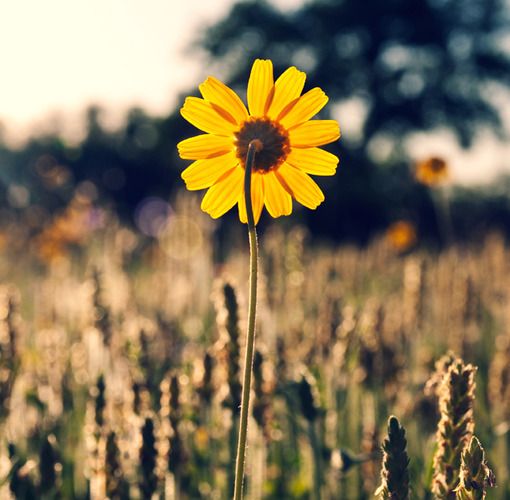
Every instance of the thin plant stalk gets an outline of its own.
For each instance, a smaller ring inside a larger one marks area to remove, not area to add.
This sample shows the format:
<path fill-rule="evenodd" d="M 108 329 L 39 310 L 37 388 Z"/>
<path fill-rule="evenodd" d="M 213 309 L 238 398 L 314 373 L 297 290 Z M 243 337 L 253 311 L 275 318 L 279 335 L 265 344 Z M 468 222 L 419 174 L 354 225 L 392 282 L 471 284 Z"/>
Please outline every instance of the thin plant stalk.
<path fill-rule="evenodd" d="M 444 187 L 439 187 L 436 193 L 433 193 L 433 203 L 436 214 L 437 221 L 442 244 L 448 247 L 451 246 L 454 239 L 453 226 L 451 214 L 450 205 L 448 194 Z"/>
<path fill-rule="evenodd" d="M 321 448 L 315 427 L 315 423 L 313 420 L 308 422 L 308 430 L 310 442 L 312 449 L 314 462 L 313 473 L 313 484 L 314 500 L 321 500 L 322 496 L 321 494 L 322 478 L 322 465 Z"/>
<path fill-rule="evenodd" d="M 229 496 L 233 494 L 236 475 L 236 471 L 232 470 L 231 463 L 236 459 L 238 452 L 238 434 L 240 419 L 238 411 L 239 407 L 238 405 L 232 416 L 232 426 L 230 430 L 228 439 L 229 443 L 229 458 L 230 456 L 227 478 L 228 485 L 228 489 L 226 493 Z"/>
<path fill-rule="evenodd" d="M 235 471 L 234 494 L 234 500 L 241 500 L 242 498 L 244 476 L 245 458 L 251 384 L 254 353 L 256 306 L 257 294 L 258 254 L 257 237 L 251 197 L 251 174 L 256 152 L 261 151 L 262 143 L 256 139 L 249 143 L 245 165 L 244 188 L 250 251 L 249 299 L 248 310 L 248 318 L 245 359 L 241 401 L 240 424 Z"/>

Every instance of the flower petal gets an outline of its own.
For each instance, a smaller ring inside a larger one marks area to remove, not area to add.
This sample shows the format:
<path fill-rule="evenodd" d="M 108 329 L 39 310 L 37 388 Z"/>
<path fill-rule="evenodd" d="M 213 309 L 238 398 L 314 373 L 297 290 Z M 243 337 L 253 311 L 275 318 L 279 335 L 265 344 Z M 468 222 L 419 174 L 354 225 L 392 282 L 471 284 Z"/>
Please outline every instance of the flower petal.
<path fill-rule="evenodd" d="M 236 167 L 225 174 L 208 190 L 201 203 L 201 209 L 213 218 L 219 218 L 234 206 L 238 200 L 243 187 L 243 176 L 244 170 L 240 167 Z"/>
<path fill-rule="evenodd" d="M 214 134 L 229 136 L 239 128 L 234 118 L 227 112 L 218 106 L 199 98 L 193 97 L 187 97 L 180 111 L 182 116 L 193 125 L 202 131 Z"/>
<path fill-rule="evenodd" d="M 307 121 L 320 111 L 325 106 L 328 101 L 328 97 L 326 95 L 320 88 L 316 87 L 300 97 L 295 104 L 288 107 L 282 111 L 277 119 L 282 126 L 289 128 L 298 125 Z"/>
<path fill-rule="evenodd" d="M 305 148 L 323 145 L 337 140 L 340 136 L 339 124 L 334 120 L 311 120 L 289 130 L 289 136 L 291 147 Z"/>
<path fill-rule="evenodd" d="M 339 161 L 338 157 L 322 149 L 316 148 L 293 148 L 287 157 L 286 161 L 291 165 L 309 174 L 325 176 L 334 175 Z"/>
<path fill-rule="evenodd" d="M 247 87 L 247 95 L 248 107 L 252 116 L 258 117 L 265 116 L 267 104 L 274 84 L 273 75 L 273 68 L 272 61 L 257 59 L 253 64 Z"/>
<path fill-rule="evenodd" d="M 306 78 L 306 74 L 300 71 L 295 67 L 290 67 L 279 77 L 275 83 L 274 90 L 274 95 L 267 114 L 270 118 L 275 119 L 286 106 L 299 97 L 303 89 Z"/>
<path fill-rule="evenodd" d="M 264 188 L 265 204 L 269 213 L 273 218 L 290 215 L 292 211 L 292 199 L 289 193 L 287 192 L 279 181 L 274 172 L 270 172 L 264 176 Z"/>
<path fill-rule="evenodd" d="M 230 114 L 235 120 L 238 126 L 248 118 L 248 113 L 244 104 L 235 92 L 216 78 L 209 76 L 199 87 L 202 96 L 208 101 L 222 108 Z"/>
<path fill-rule="evenodd" d="M 251 184 L 251 194 L 253 215 L 255 224 L 258 224 L 264 203 L 264 175 L 252 171 Z M 239 218 L 242 223 L 247 223 L 247 218 L 244 189 L 244 184 L 238 202 Z"/>
<path fill-rule="evenodd" d="M 198 190 L 205 189 L 211 186 L 227 172 L 238 165 L 239 161 L 233 152 L 210 159 L 204 159 L 196 161 L 182 172 L 181 177 L 185 182 L 188 190 Z"/>
<path fill-rule="evenodd" d="M 324 200 L 324 196 L 322 192 L 315 182 L 304 172 L 284 162 L 276 172 L 276 175 L 286 190 L 300 203 L 310 209 L 314 209 Z"/>
<path fill-rule="evenodd" d="M 178 147 L 179 156 L 183 159 L 195 160 L 213 158 L 234 150 L 234 144 L 232 138 L 228 137 L 208 134 L 204 134 L 189 138 L 178 143 L 177 147 Z"/>

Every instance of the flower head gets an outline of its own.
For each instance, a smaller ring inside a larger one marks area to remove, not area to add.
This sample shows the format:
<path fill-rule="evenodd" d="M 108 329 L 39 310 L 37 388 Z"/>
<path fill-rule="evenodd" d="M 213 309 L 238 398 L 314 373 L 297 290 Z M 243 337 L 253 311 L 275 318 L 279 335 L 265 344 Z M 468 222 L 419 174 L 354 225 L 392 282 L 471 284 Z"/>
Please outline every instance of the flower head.
<path fill-rule="evenodd" d="M 247 88 L 248 109 L 234 91 L 213 77 L 208 77 L 199 87 L 203 98 L 187 97 L 181 111 L 182 116 L 205 133 L 185 140 L 178 144 L 179 155 L 184 159 L 195 160 L 181 175 L 189 190 L 208 189 L 200 207 L 214 218 L 219 218 L 238 203 L 240 221 L 247 222 L 243 180 L 246 156 L 250 142 L 257 141 L 257 151 L 252 169 L 251 194 L 255 223 L 259 220 L 263 207 L 275 218 L 292 213 L 292 197 L 308 208 L 315 209 L 324 199 L 323 193 L 309 175 L 334 175 L 338 162 L 336 156 L 317 147 L 337 140 L 340 136 L 338 123 L 334 120 L 309 120 L 324 107 L 329 99 L 320 88 L 315 88 L 301 95 L 307 75 L 293 67 L 289 68 L 274 82 L 272 61 L 258 59 L 253 64 Z"/>
<path fill-rule="evenodd" d="M 448 166 L 445 160 L 439 157 L 431 157 L 417 163 L 415 173 L 416 179 L 422 184 L 433 187 L 442 184 L 448 180 L 449 174 Z"/>
<path fill-rule="evenodd" d="M 404 220 L 400 220 L 390 225 L 386 231 L 386 237 L 391 246 L 398 252 L 402 252 L 403 253 L 409 250 L 416 244 L 417 238 L 416 228 L 411 222 Z"/>

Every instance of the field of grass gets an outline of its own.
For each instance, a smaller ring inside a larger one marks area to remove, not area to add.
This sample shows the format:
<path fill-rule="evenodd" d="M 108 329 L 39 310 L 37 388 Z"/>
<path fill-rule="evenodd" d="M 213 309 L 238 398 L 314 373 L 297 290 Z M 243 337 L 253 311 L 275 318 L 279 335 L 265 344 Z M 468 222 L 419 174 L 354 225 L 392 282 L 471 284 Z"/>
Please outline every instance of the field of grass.
<path fill-rule="evenodd" d="M 42 253 L 44 263 L 5 245 L 0 261 L 2 283 L 0 308 L 1 498 L 107 498 L 226 499 L 231 495 L 240 396 L 248 278 L 247 242 L 235 243 L 224 262 L 219 263 L 212 222 L 186 197 L 158 240 L 148 241 L 111 220 L 71 250 L 64 245 Z M 466 407 L 468 435 L 475 430 L 499 484 L 486 498 L 510 499 L 510 250 L 502 237 L 492 233 L 475 245 L 454 246 L 440 253 L 421 249 L 401 255 L 383 238 L 362 249 L 353 246 L 323 247 L 311 243 L 305 230 L 299 227 L 283 232 L 278 221 L 260 237 L 261 261 L 254 384 L 247 459 L 246 497 L 250 499 L 370 499 L 380 483 L 381 449 L 390 415 L 396 415 L 406 432 L 412 498 L 432 498 L 433 458 L 442 444 L 437 422 L 448 417 L 439 413 L 438 400 L 449 367 L 434 365 L 449 350 L 476 367 L 473 418 Z"/>

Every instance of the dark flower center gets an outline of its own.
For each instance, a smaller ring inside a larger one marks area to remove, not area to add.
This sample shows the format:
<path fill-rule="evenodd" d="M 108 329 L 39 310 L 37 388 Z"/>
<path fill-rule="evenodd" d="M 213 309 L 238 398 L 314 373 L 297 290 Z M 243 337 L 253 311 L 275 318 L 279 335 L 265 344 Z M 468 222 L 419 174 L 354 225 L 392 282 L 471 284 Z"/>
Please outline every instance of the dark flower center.
<path fill-rule="evenodd" d="M 432 171 L 436 173 L 442 172 L 445 169 L 446 165 L 444 159 L 434 157 L 429 160 L 429 165 Z"/>
<path fill-rule="evenodd" d="M 257 171 L 263 173 L 269 172 L 279 167 L 290 152 L 290 143 L 286 130 L 276 123 L 266 118 L 255 118 L 245 122 L 240 130 L 235 134 L 236 138 L 236 143 L 237 155 L 244 169 L 249 144 L 254 140 L 258 140 L 262 144 L 262 148 L 255 156 L 253 171 Z"/>

